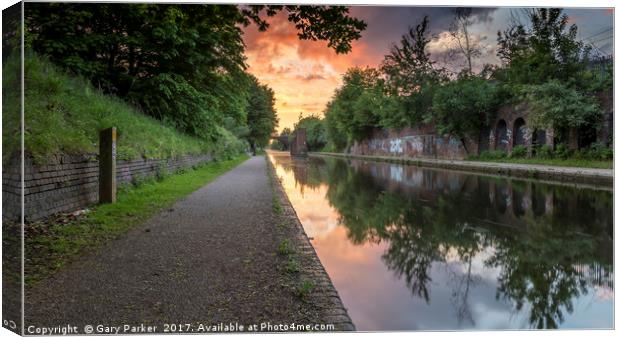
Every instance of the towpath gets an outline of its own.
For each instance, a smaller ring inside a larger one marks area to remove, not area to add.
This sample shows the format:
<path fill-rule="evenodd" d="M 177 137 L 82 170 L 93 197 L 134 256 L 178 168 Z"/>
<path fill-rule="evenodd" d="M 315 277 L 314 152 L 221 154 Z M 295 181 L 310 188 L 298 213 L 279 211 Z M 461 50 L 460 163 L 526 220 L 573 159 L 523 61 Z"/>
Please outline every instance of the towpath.
<path fill-rule="evenodd" d="M 80 334 L 86 325 L 94 326 L 154 325 L 161 334 L 166 324 L 183 324 L 175 328 L 177 332 L 209 332 L 196 330 L 200 325 L 243 324 L 246 328 L 253 324 L 291 324 L 338 323 L 336 329 L 353 329 L 348 316 L 304 233 L 290 208 L 278 213 L 273 200 L 287 201 L 277 186 L 270 184 L 269 168 L 264 157 L 253 157 L 131 231 L 124 237 L 109 244 L 100 251 L 83 258 L 26 291 L 26 334 L 29 327 L 50 327 L 67 324 L 77 326 Z M 277 249 L 285 238 L 296 251 L 293 255 L 283 255 Z M 285 266 L 293 257 L 300 264 L 300 272 L 287 272 Z M 308 279 L 313 285 L 310 295 L 298 289 Z M 113 331 L 93 331 L 100 334 Z"/>

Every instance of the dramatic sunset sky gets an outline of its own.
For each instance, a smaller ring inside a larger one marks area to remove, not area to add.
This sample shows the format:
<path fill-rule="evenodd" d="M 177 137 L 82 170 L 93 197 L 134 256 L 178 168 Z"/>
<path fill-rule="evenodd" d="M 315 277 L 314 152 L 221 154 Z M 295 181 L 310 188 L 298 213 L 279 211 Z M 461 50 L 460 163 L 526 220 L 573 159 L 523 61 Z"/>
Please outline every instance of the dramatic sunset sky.
<path fill-rule="evenodd" d="M 295 27 L 287 21 L 285 15 L 280 14 L 270 19 L 270 26 L 267 32 L 259 32 L 254 24 L 245 28 L 244 40 L 247 46 L 246 53 L 249 71 L 258 77 L 260 81 L 272 87 L 276 94 L 276 106 L 280 120 L 279 130 L 285 127 L 292 127 L 301 112 L 305 116 L 312 114 L 321 115 L 334 90 L 340 83 L 340 77 L 349 67 L 360 66 L 377 67 L 392 44 L 400 39 L 410 26 L 414 26 L 419 23 L 424 15 L 429 15 L 430 22 L 429 26 L 430 32 L 437 37 L 430 45 L 429 50 L 438 61 L 448 61 L 448 65 L 454 69 L 459 67 L 459 62 L 446 60 L 445 51 L 451 47 L 448 30 L 453 18 L 453 9 L 446 7 L 391 7 L 357 6 L 350 9 L 351 15 L 364 20 L 368 25 L 360 40 L 354 42 L 352 52 L 339 56 L 323 42 L 301 41 L 297 38 Z M 598 53 L 609 54 L 613 53 L 613 9 L 566 9 L 570 22 L 578 25 L 578 36 L 595 46 Z M 498 63 L 496 52 L 496 40 L 498 30 L 504 30 L 512 13 L 518 13 L 520 9 L 500 8 L 474 8 L 476 21 L 473 32 L 483 48 L 483 56 L 474 62 L 478 68 L 485 63 Z"/>

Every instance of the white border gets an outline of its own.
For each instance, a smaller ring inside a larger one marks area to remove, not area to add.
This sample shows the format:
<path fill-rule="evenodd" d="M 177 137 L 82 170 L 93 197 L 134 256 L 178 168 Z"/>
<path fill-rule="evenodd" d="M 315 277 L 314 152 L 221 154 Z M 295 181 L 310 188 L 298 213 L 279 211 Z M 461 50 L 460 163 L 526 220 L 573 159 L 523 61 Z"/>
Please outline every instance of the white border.
<path fill-rule="evenodd" d="M 314 1 L 310 0 L 302 1 L 291 0 L 284 3 L 302 4 L 315 4 L 319 3 L 355 5 L 410 6 L 467 6 L 490 7 L 585 7 L 589 8 L 600 7 L 616 7 L 614 2 L 609 0 L 591 0 L 587 1 L 581 0 L 523 0 L 519 1 L 511 0 L 498 1 L 486 0 L 467 1 L 447 0 L 438 1 L 428 0 L 418 0 L 410 1 L 402 0 L 376 1 L 344 0 Z M 553 331 L 453 331 L 431 332 L 391 332 L 369 333 L 375 335 L 406 336 L 410 335 L 421 336 L 452 336 L 455 332 L 460 336 L 496 336 L 500 334 L 504 336 L 583 336 L 585 332 L 589 336 L 611 336 L 617 333 L 612 330 L 555 330 Z M 235 3 L 230 1 L 207 1 L 195 0 L 173 1 L 138 1 L 134 0 L 116 1 L 84 1 L 66 0 L 62 2 L 139 2 L 174 3 Z M 617 159 L 618 154 L 615 140 L 620 133 L 618 118 L 614 120 L 614 174 L 618 174 Z M 614 227 L 614 257 L 615 285 L 618 285 L 618 252 L 616 248 L 618 240 L 618 230 Z M 614 111 L 617 111 L 617 80 L 619 73 L 618 66 L 615 64 L 614 75 Z M 614 224 L 618 222 L 619 217 L 620 201 L 614 196 Z M 236 3 L 270 3 L 275 5 L 284 1 L 263 0 L 244 0 Z M 615 297 L 614 310 L 614 324 L 616 328 L 619 321 L 618 302 Z M 0 0 L 3 10 L 18 1 Z M 0 329 L 0 336 L 16 336 L 11 331 L 4 329 Z M 618 26 L 618 15 L 614 15 L 614 27 Z M 23 118 L 23 73 L 22 75 L 22 122 Z M 618 34 L 614 34 L 614 46 L 618 44 Z M 287 335 L 304 336 L 307 334 L 288 334 Z M 23 121 L 22 123 L 22 150 L 23 148 Z M 149 335 L 152 336 L 172 336 L 169 334 L 164 335 Z M 23 233 L 22 235 L 22 253 L 23 251 Z M 265 334 L 270 337 L 277 334 Z M 22 174 L 23 172 L 23 157 L 22 159 Z M 23 207 L 23 192 L 22 194 L 22 209 Z M 22 42 L 22 56 L 23 54 L 23 40 Z M 22 273 L 23 271 L 23 258 L 22 260 Z M 23 59 L 22 61 L 22 73 L 23 71 Z M 320 336 L 327 333 L 319 333 Z M 22 305 L 22 310 L 26 309 Z"/>

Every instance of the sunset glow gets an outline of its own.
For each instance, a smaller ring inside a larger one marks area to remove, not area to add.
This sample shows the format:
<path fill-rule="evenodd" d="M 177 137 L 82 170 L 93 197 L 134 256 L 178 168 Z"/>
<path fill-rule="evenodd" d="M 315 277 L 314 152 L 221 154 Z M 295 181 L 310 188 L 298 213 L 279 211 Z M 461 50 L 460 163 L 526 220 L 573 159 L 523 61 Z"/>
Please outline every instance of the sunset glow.
<path fill-rule="evenodd" d="M 244 40 L 249 71 L 274 90 L 276 95 L 276 107 L 280 120 L 278 131 L 286 127 L 292 128 L 300 114 L 307 116 L 314 114 L 322 116 L 325 107 L 339 85 L 341 76 L 349 67 L 378 67 L 393 43 L 397 42 L 410 26 L 416 26 L 425 14 L 430 18 L 429 30 L 435 39 L 429 44 L 429 50 L 436 61 L 450 70 L 457 71 L 464 65 L 445 52 L 453 45 L 448 32 L 453 16 L 452 8 L 443 7 L 378 7 L 368 6 L 350 8 L 350 14 L 365 21 L 369 26 L 362 33 L 362 38 L 354 42 L 351 53 L 338 55 L 322 41 L 302 41 L 298 39 L 296 29 L 287 19 L 286 15 L 281 13 L 269 19 L 270 26 L 266 32 L 259 32 L 255 24 L 244 28 Z M 497 64 L 496 47 L 497 32 L 506 28 L 506 22 L 514 9 L 506 8 L 477 8 L 472 32 L 475 40 L 481 46 L 482 56 L 473 63 L 478 70 L 486 63 Z M 585 39 L 613 26 L 613 12 L 608 9 L 568 9 L 564 11 L 569 15 L 570 22 L 578 25 L 579 37 Z M 613 53 L 613 39 L 600 40 L 598 35 L 596 46 L 605 53 Z"/>

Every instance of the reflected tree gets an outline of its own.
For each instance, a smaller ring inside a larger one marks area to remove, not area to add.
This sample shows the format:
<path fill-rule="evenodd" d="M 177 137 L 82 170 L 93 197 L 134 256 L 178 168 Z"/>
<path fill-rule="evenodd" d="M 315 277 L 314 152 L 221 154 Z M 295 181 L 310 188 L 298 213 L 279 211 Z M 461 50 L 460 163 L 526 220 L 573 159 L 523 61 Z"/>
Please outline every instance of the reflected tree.
<path fill-rule="evenodd" d="M 483 258 L 485 268 L 497 268 L 500 272 L 496 297 L 511 303 L 517 311 L 528 310 L 530 325 L 535 328 L 557 328 L 573 309 L 573 300 L 586 292 L 591 283 L 575 265 L 595 266 L 600 264 L 611 268 L 610 262 L 601 257 L 611 255 L 610 250 L 601 251 L 601 240 L 611 240 L 611 193 L 554 186 L 533 187 L 527 182 L 429 170 L 424 172 L 421 179 L 407 181 L 407 177 L 416 175 L 403 173 L 404 181 L 392 182 L 388 165 L 377 163 L 370 165 L 331 159 L 325 161 L 325 177 L 329 187 L 327 197 L 330 203 L 340 214 L 340 221 L 348 230 L 349 239 L 356 244 L 386 241 L 390 243 L 382 257 L 389 269 L 404 280 L 412 293 L 429 303 L 431 299 L 429 285 L 432 280 L 432 265 L 451 264 L 456 267 L 451 272 L 452 299 L 459 322 L 474 323 L 468 302 L 471 290 L 478 280 L 472 272 L 472 263 L 475 258 Z M 518 206 L 502 210 L 495 197 L 501 194 L 514 199 Z M 545 200 L 544 205 L 549 211 L 533 212 L 532 201 L 536 192 L 535 198 Z M 482 257 L 482 250 L 491 255 Z"/>

